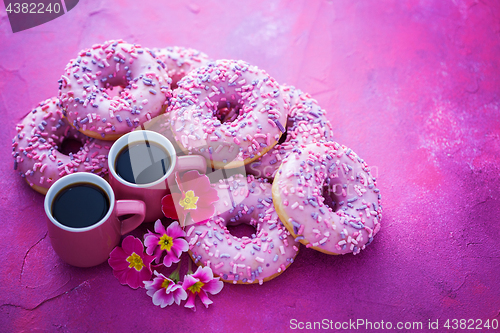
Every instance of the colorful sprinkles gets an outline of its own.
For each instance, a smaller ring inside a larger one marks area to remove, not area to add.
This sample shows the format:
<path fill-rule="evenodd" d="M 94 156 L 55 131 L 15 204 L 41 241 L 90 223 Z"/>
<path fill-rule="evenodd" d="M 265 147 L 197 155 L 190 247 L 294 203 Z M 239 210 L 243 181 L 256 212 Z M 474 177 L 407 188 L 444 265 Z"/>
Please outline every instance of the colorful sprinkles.
<path fill-rule="evenodd" d="M 381 195 L 376 187 L 376 179 L 372 175 L 366 163 L 350 149 L 335 142 L 328 142 L 297 146 L 293 151 L 283 162 L 274 180 L 273 187 L 273 197 L 278 214 L 294 238 L 309 247 L 328 254 L 341 254 L 350 253 L 357 254 L 372 242 L 374 236 L 380 229 L 380 224 L 382 217 Z"/>
<path fill-rule="evenodd" d="M 116 40 L 94 45 L 90 48 L 79 53 L 77 58 L 70 61 L 59 81 L 59 97 L 63 113 L 68 119 L 71 125 L 86 135 L 105 140 L 113 140 L 126 133 L 148 120 L 158 115 L 165 109 L 167 98 L 171 95 L 170 83 L 165 64 L 150 51 L 136 44 L 129 44 L 121 40 Z M 118 89 L 118 93 L 113 93 L 113 88 Z"/>
<path fill-rule="evenodd" d="M 178 81 L 180 80 L 190 72 L 199 67 L 207 65 L 210 61 L 209 57 L 204 53 L 194 49 L 176 46 L 169 47 L 160 49 L 156 48 L 152 49 L 152 51 L 156 57 L 162 61 L 166 66 L 168 75 L 171 80 L 172 89 L 177 88 Z"/>
<path fill-rule="evenodd" d="M 49 187 L 58 179 L 68 174 L 85 171 L 95 173 L 102 176 L 107 173 L 107 157 L 112 142 L 99 140 L 87 137 L 70 126 L 58 106 L 58 98 L 53 98 L 42 102 L 27 115 L 16 127 L 17 135 L 13 138 L 12 145 L 14 161 L 14 169 L 27 181 L 29 185 L 39 192 L 45 194 Z M 76 140 L 83 145 L 77 152 L 65 155 L 58 151 L 66 139 Z"/>
<path fill-rule="evenodd" d="M 246 165 L 246 172 L 254 175 L 257 177 L 273 178 L 281 164 L 282 160 L 292 152 L 294 148 L 301 144 L 305 144 L 319 142 L 326 142 L 334 140 L 330 122 L 326 119 L 326 113 L 310 95 L 290 86 L 282 85 L 282 92 L 286 98 L 286 102 L 290 105 L 287 120 L 286 136 L 285 141 L 282 137 L 280 143 L 275 146 L 266 154 L 257 160 Z"/>
<path fill-rule="evenodd" d="M 241 60 L 218 60 L 191 72 L 178 82 L 179 88 L 175 89 L 168 110 L 171 116 L 172 129 L 178 143 L 186 151 L 204 156 L 216 168 L 232 168 L 241 166 L 263 155 L 276 144 L 285 130 L 287 114 L 287 105 L 277 82 L 264 71 Z"/>
<path fill-rule="evenodd" d="M 201 155 L 211 162 L 213 168 L 235 168 L 245 165 L 248 176 L 236 175 L 210 185 L 218 191 L 219 201 L 215 203 L 216 213 L 206 224 L 194 224 L 187 220 L 186 235 L 190 255 L 196 264 L 208 267 L 225 282 L 236 284 L 261 284 L 283 273 L 295 259 L 300 244 L 328 254 L 357 254 L 372 242 L 381 227 L 382 211 L 380 192 L 367 164 L 349 148 L 334 142 L 332 129 L 325 112 L 310 95 L 290 86 L 281 86 L 264 71 L 241 60 L 211 60 L 202 52 L 177 46 L 152 50 L 120 40 L 111 40 L 82 51 L 70 61 L 59 81 L 59 97 L 43 101 L 16 126 L 17 133 L 12 142 L 14 169 L 32 188 L 44 194 L 56 180 L 74 172 L 91 172 L 102 176 L 107 173 L 107 157 L 112 140 L 135 129 L 147 129 L 157 131 L 173 142 L 177 152 Z M 227 227 L 246 223 L 256 229 L 251 236 L 236 237 Z M 64 155 L 59 151 L 66 138 L 78 141 L 83 145 L 77 152 Z"/>
<path fill-rule="evenodd" d="M 225 281 L 236 284 L 262 283 L 282 273 L 293 261 L 299 249 L 299 245 L 293 238 L 279 219 L 274 209 L 271 186 L 265 179 L 256 179 L 252 176 L 236 175 L 211 186 L 218 190 L 219 200 L 216 205 L 216 217 L 210 219 L 206 225 L 193 225 L 187 228 L 187 239 L 189 243 L 191 256 L 196 263 L 204 266 L 208 266 Z M 238 237 L 231 234 L 227 227 L 229 225 L 236 225 L 241 223 L 249 224 L 255 227 L 256 231 L 251 237 Z"/>

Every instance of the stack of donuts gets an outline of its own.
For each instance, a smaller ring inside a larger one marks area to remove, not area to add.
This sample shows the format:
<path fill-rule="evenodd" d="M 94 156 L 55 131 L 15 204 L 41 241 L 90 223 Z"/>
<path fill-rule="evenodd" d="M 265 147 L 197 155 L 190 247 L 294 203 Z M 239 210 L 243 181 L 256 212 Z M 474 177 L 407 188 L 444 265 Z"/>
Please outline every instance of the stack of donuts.
<path fill-rule="evenodd" d="M 40 103 L 16 126 L 17 133 L 13 140 L 14 168 L 33 189 L 43 194 L 59 178 L 74 172 L 90 172 L 105 176 L 107 172 L 107 153 L 114 140 L 135 129 L 150 129 L 164 135 L 172 142 L 180 154 L 196 154 L 205 157 L 212 171 L 238 168 L 239 173 L 219 180 L 211 185 L 219 195 L 215 215 L 203 224 L 185 223 L 191 258 L 199 265 L 208 266 L 224 281 L 236 284 L 262 283 L 279 275 L 293 263 L 301 244 L 328 254 L 357 254 L 368 245 L 379 230 L 382 213 L 379 190 L 366 162 L 349 148 L 335 142 L 326 113 L 310 95 L 290 86 L 280 84 L 265 71 L 242 60 L 212 60 L 204 53 L 188 48 L 175 47 L 151 49 L 117 40 L 93 46 L 80 52 L 62 71 L 58 95 Z M 242 223 L 252 225 L 256 232 L 249 237 L 231 235 L 230 227 Z M 80 150 L 67 153 L 64 148 L 66 141 L 77 141 Z"/>

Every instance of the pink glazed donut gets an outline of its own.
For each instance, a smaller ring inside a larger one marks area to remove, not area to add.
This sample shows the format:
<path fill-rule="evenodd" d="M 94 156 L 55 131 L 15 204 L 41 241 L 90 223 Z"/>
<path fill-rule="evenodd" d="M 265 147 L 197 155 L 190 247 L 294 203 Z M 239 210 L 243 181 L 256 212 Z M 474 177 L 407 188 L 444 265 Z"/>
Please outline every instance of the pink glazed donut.
<path fill-rule="evenodd" d="M 52 184 L 61 177 L 76 172 L 91 172 L 102 176 L 107 173 L 107 157 L 112 142 L 103 141 L 87 137 L 70 126 L 57 105 L 57 97 L 42 102 L 25 117 L 16 127 L 17 133 L 12 142 L 14 162 L 14 169 L 19 171 L 20 176 L 24 178 L 29 185 L 39 193 L 45 194 Z M 74 140 L 83 145 L 78 152 L 65 155 L 58 151 L 67 139 Z"/>
<path fill-rule="evenodd" d="M 178 154 L 182 155 L 183 151 L 182 150 L 177 143 L 171 129 L 170 122 L 170 115 L 165 113 L 145 122 L 135 129 L 133 130 L 147 130 L 151 131 L 156 132 L 164 136 L 171 142 L 175 149 Z"/>
<path fill-rule="evenodd" d="M 286 105 L 278 84 L 264 71 L 241 60 L 220 60 L 191 72 L 178 82 L 179 88 L 174 91 L 169 108 L 172 129 L 177 141 L 184 151 L 201 155 L 211 162 L 213 168 L 235 168 L 247 164 L 263 155 L 275 145 L 285 131 L 287 112 Z"/>
<path fill-rule="evenodd" d="M 382 210 L 379 191 L 376 187 L 376 180 L 371 174 L 367 164 L 350 149 L 335 142 L 317 143 L 296 147 L 293 151 L 283 162 L 274 180 L 272 191 L 276 210 L 280 218 L 296 240 L 309 247 L 327 254 L 341 254 L 350 253 L 357 254 L 372 242 L 374 236 L 380 229 L 380 223 L 382 216 Z"/>
<path fill-rule="evenodd" d="M 76 59 L 71 60 L 66 67 L 65 72 L 59 81 L 59 96 L 64 114 L 68 119 L 71 125 L 86 135 L 99 139 L 114 140 L 146 121 L 158 115 L 165 110 L 167 97 L 171 93 L 169 79 L 162 61 L 154 57 L 147 48 L 119 41 L 108 41 L 101 45 L 97 44 L 86 50 L 81 51 Z M 121 91 L 109 89 L 115 87 Z"/>
<path fill-rule="evenodd" d="M 218 190 L 219 200 L 216 204 L 216 216 L 206 224 L 187 225 L 187 239 L 189 243 L 191 255 L 196 264 L 210 267 L 216 275 L 220 276 L 223 281 L 238 284 L 262 283 L 272 279 L 280 274 L 292 263 L 299 250 L 299 243 L 295 242 L 276 214 L 273 204 L 271 186 L 263 179 L 255 180 L 253 176 L 236 175 L 228 179 L 212 185 Z M 251 238 L 245 236 L 240 238 L 232 235 L 227 228 L 228 225 L 237 225 L 243 223 L 255 226 L 256 231 Z"/>
<path fill-rule="evenodd" d="M 186 74 L 199 67 L 207 65 L 210 60 L 208 56 L 204 53 L 193 49 L 176 46 L 170 47 L 160 49 L 156 48 L 152 49 L 153 53 L 161 60 L 165 63 L 168 75 L 171 80 L 171 85 L 172 89 L 177 88 L 177 82 L 183 78 Z"/>
<path fill-rule="evenodd" d="M 321 142 L 333 141 L 333 134 L 330 123 L 326 117 L 326 113 L 310 95 L 292 87 L 283 85 L 282 90 L 289 99 L 290 106 L 288 114 L 286 133 L 281 138 L 278 144 L 266 154 L 259 159 L 245 166 L 246 172 L 254 175 L 257 177 L 274 178 L 276 172 L 280 166 L 282 161 L 297 145 Z"/>

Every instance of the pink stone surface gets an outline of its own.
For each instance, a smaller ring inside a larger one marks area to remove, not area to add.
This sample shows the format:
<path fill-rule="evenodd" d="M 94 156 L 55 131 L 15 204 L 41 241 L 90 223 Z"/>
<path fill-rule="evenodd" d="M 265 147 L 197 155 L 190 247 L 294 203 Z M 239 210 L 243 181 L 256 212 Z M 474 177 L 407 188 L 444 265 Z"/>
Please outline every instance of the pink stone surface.
<path fill-rule="evenodd" d="M 137 331 L 192 332 L 209 330 L 216 332 L 281 332 L 290 330 L 290 321 L 343 321 L 362 319 L 381 322 L 420 321 L 427 327 L 428 320 L 465 319 L 500 319 L 500 37 L 500 3 L 493 0 L 272 1 L 82 1 L 70 12 L 46 24 L 13 34 L 4 8 L 0 5 L 0 73 L 1 149 L 0 318 L 1 332 L 38 331 Z M 15 125 L 37 102 L 57 95 L 58 80 L 67 62 L 81 49 L 114 37 L 153 48 L 177 45 L 199 49 L 213 58 L 240 58 L 267 70 L 278 82 L 292 85 L 312 94 L 328 112 L 337 141 L 348 146 L 373 166 L 378 174 L 384 209 L 383 228 L 369 247 L 358 256 L 330 256 L 302 247 L 295 263 L 279 277 L 263 285 L 241 286 L 226 285 L 220 294 L 211 297 L 214 303 L 206 310 L 198 300 L 196 313 L 177 305 L 164 309 L 154 306 L 144 290 L 134 290 L 120 285 L 107 263 L 91 269 L 74 268 L 63 263 L 51 249 L 44 217 L 43 196 L 31 190 L 13 170 L 10 142 L 15 133 Z"/>

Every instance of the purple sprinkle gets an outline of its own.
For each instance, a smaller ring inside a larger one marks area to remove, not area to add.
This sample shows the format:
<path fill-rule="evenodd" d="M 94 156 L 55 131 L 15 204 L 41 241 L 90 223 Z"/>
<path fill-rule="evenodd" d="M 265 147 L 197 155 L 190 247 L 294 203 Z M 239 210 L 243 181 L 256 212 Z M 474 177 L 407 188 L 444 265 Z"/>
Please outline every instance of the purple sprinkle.
<path fill-rule="evenodd" d="M 275 122 L 279 129 L 282 133 L 285 133 L 285 129 L 281 123 L 280 124 L 279 120 L 276 119 Z"/>

